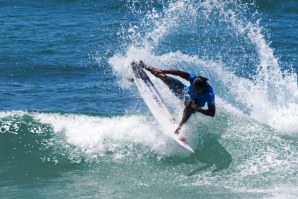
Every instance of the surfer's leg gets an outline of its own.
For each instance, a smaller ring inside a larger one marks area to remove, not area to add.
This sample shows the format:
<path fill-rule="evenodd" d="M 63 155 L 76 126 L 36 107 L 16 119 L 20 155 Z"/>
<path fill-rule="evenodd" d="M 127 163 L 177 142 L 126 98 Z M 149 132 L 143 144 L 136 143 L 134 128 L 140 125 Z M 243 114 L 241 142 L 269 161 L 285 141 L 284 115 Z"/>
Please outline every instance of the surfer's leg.
<path fill-rule="evenodd" d="M 184 92 L 186 87 L 183 83 L 176 79 L 172 77 L 168 76 L 164 74 L 159 74 L 155 76 L 157 77 L 163 81 L 169 88 L 175 96 L 182 100 L 184 100 Z"/>
<path fill-rule="evenodd" d="M 144 61 L 140 61 L 139 64 L 139 66 L 147 70 L 153 74 L 155 76 L 159 78 L 167 84 L 169 83 L 168 76 L 165 74 L 163 74 L 161 69 L 151 66 L 149 66 L 144 63 L 142 62 Z"/>
<path fill-rule="evenodd" d="M 172 77 L 170 77 L 163 73 L 162 72 L 159 68 L 154 67 L 146 65 L 141 61 L 139 62 L 140 66 L 144 68 L 150 72 L 155 76 L 163 81 L 169 88 L 179 99 L 183 100 L 184 98 L 184 91 L 186 86 L 183 83 L 176 79 Z"/>
<path fill-rule="evenodd" d="M 179 98 L 180 100 L 184 100 L 185 96 L 185 92 L 187 87 L 180 81 L 179 80 L 172 77 L 168 77 L 170 81 L 170 84 L 168 85 L 169 89 L 173 92 L 175 96 Z"/>
<path fill-rule="evenodd" d="M 175 96 L 182 100 L 184 99 L 184 93 L 186 86 L 181 82 L 179 80 L 162 73 L 158 73 L 160 74 L 154 75 L 163 81 L 169 88 Z M 153 73 L 152 73 L 153 75 L 155 74 Z"/>

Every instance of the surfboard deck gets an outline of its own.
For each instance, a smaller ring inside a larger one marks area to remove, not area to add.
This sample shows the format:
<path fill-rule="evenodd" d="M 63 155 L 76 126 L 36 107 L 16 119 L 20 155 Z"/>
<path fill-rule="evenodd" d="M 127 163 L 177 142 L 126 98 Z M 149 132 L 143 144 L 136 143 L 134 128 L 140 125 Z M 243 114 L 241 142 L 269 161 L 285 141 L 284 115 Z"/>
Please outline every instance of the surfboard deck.
<path fill-rule="evenodd" d="M 140 67 L 137 63 L 133 62 L 131 65 L 133 72 L 133 78 L 136 85 L 141 95 L 147 106 L 162 128 L 162 132 L 168 136 L 172 138 L 179 144 L 189 151 L 194 152 L 194 151 L 189 145 L 186 139 L 180 135 L 174 133 L 176 128 L 178 124 L 174 117 L 170 113 L 165 105 L 164 101 L 156 88 L 142 67 Z"/>

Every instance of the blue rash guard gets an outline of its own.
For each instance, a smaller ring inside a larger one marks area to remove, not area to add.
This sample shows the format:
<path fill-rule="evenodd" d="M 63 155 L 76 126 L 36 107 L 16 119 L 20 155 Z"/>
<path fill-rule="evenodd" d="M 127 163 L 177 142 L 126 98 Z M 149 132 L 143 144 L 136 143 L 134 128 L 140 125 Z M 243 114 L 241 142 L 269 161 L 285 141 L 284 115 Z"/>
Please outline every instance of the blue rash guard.
<path fill-rule="evenodd" d="M 204 92 L 197 95 L 196 95 L 194 90 L 193 83 L 194 79 L 200 77 L 194 74 L 190 74 L 188 81 L 190 82 L 190 86 L 186 87 L 183 83 L 176 79 L 171 77 L 169 77 L 171 83 L 170 83 L 169 87 L 176 96 L 181 100 L 187 101 L 191 101 L 191 100 L 195 101 L 198 107 L 204 107 L 204 106 L 206 103 L 206 101 L 208 105 L 215 105 L 215 96 L 213 90 L 213 89 L 208 83 L 207 88 Z"/>
<path fill-rule="evenodd" d="M 208 83 L 207 88 L 203 93 L 200 93 L 196 95 L 194 90 L 193 83 L 194 79 L 198 78 L 199 76 L 192 74 L 190 74 L 188 81 L 190 82 L 190 86 L 187 87 L 187 92 L 190 98 L 190 99 L 195 101 L 198 107 L 203 107 L 206 103 L 206 101 L 208 105 L 215 105 L 215 96 L 213 90 L 213 89 Z"/>

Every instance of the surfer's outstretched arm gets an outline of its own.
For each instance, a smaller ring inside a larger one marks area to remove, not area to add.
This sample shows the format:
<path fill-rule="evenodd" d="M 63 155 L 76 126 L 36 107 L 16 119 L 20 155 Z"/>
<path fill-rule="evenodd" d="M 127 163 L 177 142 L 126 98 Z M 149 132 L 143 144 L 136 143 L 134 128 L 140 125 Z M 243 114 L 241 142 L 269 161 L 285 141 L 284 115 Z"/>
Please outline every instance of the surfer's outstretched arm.
<path fill-rule="evenodd" d="M 180 134 L 179 133 L 183 124 L 187 122 L 191 115 L 197 111 L 193 108 L 193 103 L 195 102 L 191 101 L 190 102 L 186 102 L 185 105 L 183 113 L 183 116 L 180 123 L 179 124 L 179 125 L 175 131 L 176 134 Z"/>

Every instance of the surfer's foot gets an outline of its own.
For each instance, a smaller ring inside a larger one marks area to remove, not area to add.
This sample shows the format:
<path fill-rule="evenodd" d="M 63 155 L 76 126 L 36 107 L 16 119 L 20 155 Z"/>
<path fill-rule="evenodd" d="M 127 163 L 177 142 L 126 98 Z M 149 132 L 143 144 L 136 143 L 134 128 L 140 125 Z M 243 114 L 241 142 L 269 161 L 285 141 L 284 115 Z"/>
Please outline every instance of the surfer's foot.
<path fill-rule="evenodd" d="M 181 129 L 181 126 L 180 126 L 175 130 L 175 134 L 179 134 Z"/>
<path fill-rule="evenodd" d="M 148 67 L 141 59 L 138 64 L 139 66 L 145 69 L 149 68 Z"/>

